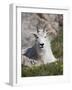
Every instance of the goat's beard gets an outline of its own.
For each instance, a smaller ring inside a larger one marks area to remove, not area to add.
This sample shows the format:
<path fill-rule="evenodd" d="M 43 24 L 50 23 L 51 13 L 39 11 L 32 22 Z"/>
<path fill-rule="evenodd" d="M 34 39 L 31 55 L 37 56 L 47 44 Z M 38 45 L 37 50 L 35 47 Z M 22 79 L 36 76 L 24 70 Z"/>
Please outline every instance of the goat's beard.
<path fill-rule="evenodd" d="M 39 56 L 40 55 L 41 56 L 45 54 L 45 47 L 43 46 L 44 47 L 40 47 L 40 45 L 37 45 L 36 48 L 36 50 Z"/>

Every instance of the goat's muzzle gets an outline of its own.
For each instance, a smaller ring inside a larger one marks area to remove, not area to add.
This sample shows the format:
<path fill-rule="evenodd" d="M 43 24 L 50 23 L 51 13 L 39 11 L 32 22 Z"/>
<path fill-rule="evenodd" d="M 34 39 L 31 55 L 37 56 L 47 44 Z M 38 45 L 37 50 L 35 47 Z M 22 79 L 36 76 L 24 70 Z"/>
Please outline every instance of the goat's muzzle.
<path fill-rule="evenodd" d="M 44 43 L 41 43 L 40 46 L 40 48 L 43 48 L 44 47 Z"/>

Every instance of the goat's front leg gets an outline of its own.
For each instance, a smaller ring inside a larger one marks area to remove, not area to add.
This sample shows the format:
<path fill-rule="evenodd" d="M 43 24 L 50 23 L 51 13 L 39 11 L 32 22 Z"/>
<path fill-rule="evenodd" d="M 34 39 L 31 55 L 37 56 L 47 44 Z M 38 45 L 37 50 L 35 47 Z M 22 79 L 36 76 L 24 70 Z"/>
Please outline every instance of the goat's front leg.
<path fill-rule="evenodd" d="M 33 64 L 37 64 L 37 61 L 33 59 L 34 60 L 29 61 L 31 62 L 31 64 L 35 65 Z"/>

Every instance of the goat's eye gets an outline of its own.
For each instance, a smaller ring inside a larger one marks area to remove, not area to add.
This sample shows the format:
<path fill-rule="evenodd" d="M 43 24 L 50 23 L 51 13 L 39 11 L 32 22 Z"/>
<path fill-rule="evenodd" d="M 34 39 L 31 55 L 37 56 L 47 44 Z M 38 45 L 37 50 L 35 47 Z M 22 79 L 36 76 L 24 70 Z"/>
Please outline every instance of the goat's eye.
<path fill-rule="evenodd" d="M 38 38 L 38 37 L 39 36 L 35 37 Z"/>

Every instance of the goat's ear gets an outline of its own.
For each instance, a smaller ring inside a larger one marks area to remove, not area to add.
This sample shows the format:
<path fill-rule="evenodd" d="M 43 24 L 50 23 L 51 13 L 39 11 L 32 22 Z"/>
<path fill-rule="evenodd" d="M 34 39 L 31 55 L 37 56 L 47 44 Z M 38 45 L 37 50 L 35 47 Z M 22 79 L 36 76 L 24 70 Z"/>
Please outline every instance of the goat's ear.
<path fill-rule="evenodd" d="M 35 38 L 38 38 L 37 34 L 33 34 Z"/>

